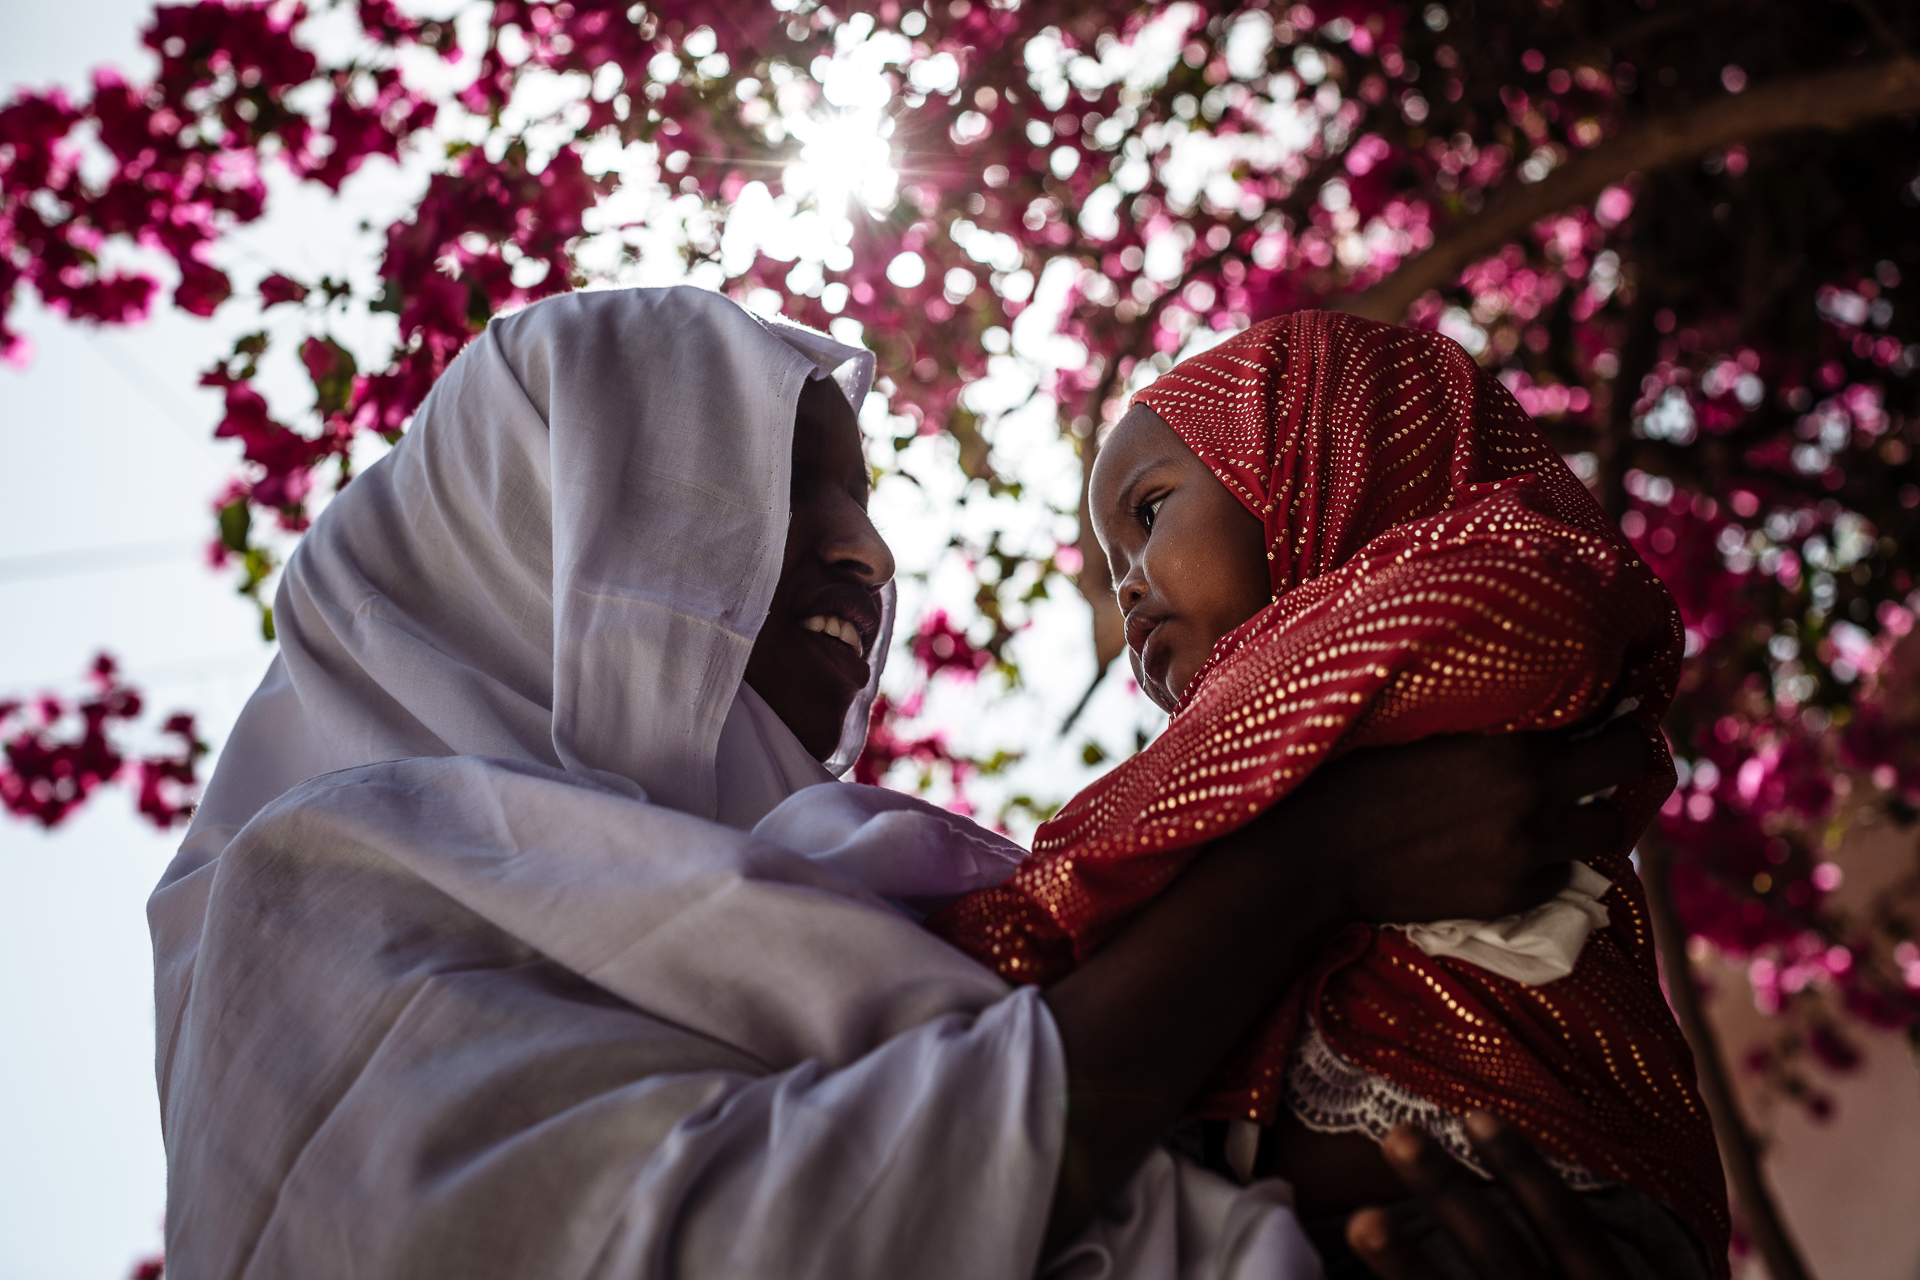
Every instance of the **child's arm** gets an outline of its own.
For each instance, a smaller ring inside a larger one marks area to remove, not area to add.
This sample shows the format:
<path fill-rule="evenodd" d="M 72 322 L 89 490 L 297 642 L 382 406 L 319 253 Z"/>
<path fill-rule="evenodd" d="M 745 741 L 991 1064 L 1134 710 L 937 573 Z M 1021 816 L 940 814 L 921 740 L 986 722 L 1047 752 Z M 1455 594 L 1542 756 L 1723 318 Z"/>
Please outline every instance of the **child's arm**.
<path fill-rule="evenodd" d="M 1573 803 L 1581 795 L 1635 776 L 1648 765 L 1644 739 L 1617 731 L 1578 745 L 1536 735 L 1445 738 L 1357 753 L 1319 775 L 1257 821 L 1213 845 L 1135 921 L 1070 974 L 1047 988 L 1046 998 L 1062 1037 L 1069 1074 L 1068 1133 L 1048 1235 L 1053 1248 L 1071 1240 L 1180 1115 L 1240 1039 L 1303 969 L 1335 926 L 1391 910 L 1426 919 L 1540 898 L 1540 872 L 1617 839 L 1617 819 Z"/>

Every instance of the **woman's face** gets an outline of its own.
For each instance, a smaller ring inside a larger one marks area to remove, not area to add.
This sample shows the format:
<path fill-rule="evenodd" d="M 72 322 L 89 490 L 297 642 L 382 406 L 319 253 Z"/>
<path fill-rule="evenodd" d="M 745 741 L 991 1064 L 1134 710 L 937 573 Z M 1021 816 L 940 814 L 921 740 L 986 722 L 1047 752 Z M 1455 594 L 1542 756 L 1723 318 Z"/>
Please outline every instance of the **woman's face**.
<path fill-rule="evenodd" d="M 827 760 L 837 747 L 846 713 L 870 677 L 869 661 L 880 630 L 879 590 L 894 574 L 893 556 L 866 515 L 870 478 L 853 409 L 836 385 L 828 380 L 809 380 L 801 394 L 793 439 L 789 529 L 781 575 L 766 619 L 750 655 L 744 678 L 817 759 Z"/>
<path fill-rule="evenodd" d="M 1268 604 L 1272 595 L 1262 526 L 1158 415 L 1144 405 L 1135 405 L 1122 419 L 1099 452 L 1090 481 L 1089 500 L 1094 531 L 1109 560 L 1136 680 L 1157 705 L 1171 712 L 1183 690 L 1221 638 Z"/>

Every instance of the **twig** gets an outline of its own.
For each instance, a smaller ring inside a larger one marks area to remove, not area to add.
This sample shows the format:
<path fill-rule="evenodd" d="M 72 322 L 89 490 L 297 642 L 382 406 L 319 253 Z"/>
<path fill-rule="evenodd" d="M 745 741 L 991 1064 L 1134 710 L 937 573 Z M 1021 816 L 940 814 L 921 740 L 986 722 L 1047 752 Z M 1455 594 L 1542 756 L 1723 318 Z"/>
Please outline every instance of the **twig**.
<path fill-rule="evenodd" d="M 1809 1274 L 1764 1181 L 1758 1145 L 1741 1117 L 1717 1042 L 1701 1004 L 1687 948 L 1687 936 L 1673 905 L 1670 880 L 1671 850 L 1657 831 L 1650 830 L 1639 845 L 1640 868 L 1669 1000 L 1694 1057 L 1699 1086 L 1711 1119 L 1724 1166 L 1747 1228 L 1773 1280 L 1810 1280 Z"/>
<path fill-rule="evenodd" d="M 1567 61 L 1571 63 L 1600 50 L 1613 50 L 1633 47 L 1680 32 L 1718 16 L 1722 11 L 1740 4 L 1744 0 L 1709 0 L 1690 9 L 1669 9 L 1638 20 L 1603 35 Z"/>
<path fill-rule="evenodd" d="M 1371 318 L 1397 322 L 1412 302 L 1515 237 L 1539 219 L 1594 197 L 1605 187 L 1633 172 L 1659 168 L 1735 142 L 1799 128 L 1847 129 L 1871 118 L 1920 109 L 1920 60 L 1903 56 L 1868 66 L 1850 65 L 1816 75 L 1786 80 L 1713 101 L 1697 109 L 1640 123 L 1552 172 L 1538 183 L 1507 185 L 1489 198 L 1481 212 L 1443 232 L 1432 246 L 1365 291 L 1334 304 L 1341 310 Z"/>
<path fill-rule="evenodd" d="M 1872 0 L 1852 0 L 1854 7 L 1858 9 L 1879 38 L 1892 51 L 1901 56 L 1908 56 L 1910 52 L 1905 42 L 1880 13 Z"/>
<path fill-rule="evenodd" d="M 1111 663 L 1111 658 L 1107 663 L 1099 665 L 1092 680 L 1063 722 L 1059 735 L 1064 737 L 1071 729 L 1090 702 L 1093 696 L 1103 681 Z"/>

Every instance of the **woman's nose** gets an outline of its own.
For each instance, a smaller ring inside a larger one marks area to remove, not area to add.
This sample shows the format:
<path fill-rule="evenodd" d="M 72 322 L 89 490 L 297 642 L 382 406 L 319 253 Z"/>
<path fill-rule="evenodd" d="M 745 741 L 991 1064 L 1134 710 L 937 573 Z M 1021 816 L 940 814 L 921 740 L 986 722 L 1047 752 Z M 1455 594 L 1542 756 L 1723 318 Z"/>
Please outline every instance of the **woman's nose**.
<path fill-rule="evenodd" d="M 849 508 L 838 520 L 823 550 L 824 557 L 830 566 L 868 586 L 880 586 L 891 580 L 895 572 L 895 562 L 891 551 L 863 509 L 849 502 Z"/>
<path fill-rule="evenodd" d="M 1125 574 L 1118 580 L 1115 589 L 1117 603 L 1123 614 L 1129 611 L 1148 594 L 1149 588 L 1142 568 L 1137 562 L 1127 566 Z"/>

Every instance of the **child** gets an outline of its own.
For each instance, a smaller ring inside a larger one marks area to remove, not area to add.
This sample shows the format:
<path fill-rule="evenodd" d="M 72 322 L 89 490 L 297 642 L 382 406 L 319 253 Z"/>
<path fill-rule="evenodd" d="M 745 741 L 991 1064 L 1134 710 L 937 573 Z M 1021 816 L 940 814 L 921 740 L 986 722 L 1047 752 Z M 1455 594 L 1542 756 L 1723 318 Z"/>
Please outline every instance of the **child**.
<path fill-rule="evenodd" d="M 1181 365 L 1140 394 L 1095 471 L 1093 513 L 1113 563 L 1137 676 L 1174 717 L 1158 741 L 1085 791 L 1038 831 L 1032 855 L 1006 883 L 959 900 L 927 923 L 1013 981 L 1050 983 L 1084 959 L 1216 838 L 1250 821 L 1337 753 L 1445 733 L 1552 729 L 1628 714 L 1653 737 L 1660 768 L 1611 798 L 1636 838 L 1673 782 L 1658 723 L 1672 696 L 1683 636 L 1672 600 L 1503 387 L 1447 338 L 1334 314 L 1305 312 L 1269 321 Z M 1553 1160 L 1574 1187 L 1632 1200 L 1617 1231 L 1657 1254 L 1685 1234 L 1645 1230 L 1649 1196 L 1688 1223 L 1723 1276 L 1729 1225 L 1717 1152 L 1687 1050 L 1662 996 L 1630 842 L 1576 871 L 1561 898 L 1519 919 L 1351 928 L 1338 937 L 1199 1103 L 1199 1117 L 1232 1121 L 1225 1158 L 1240 1173 L 1300 1174 L 1299 1161 L 1333 1164 L 1407 1120 L 1471 1161 L 1459 1118 L 1475 1107 L 1505 1115 Z M 1332 1147 L 1283 1138 L 1339 1134 Z"/>

